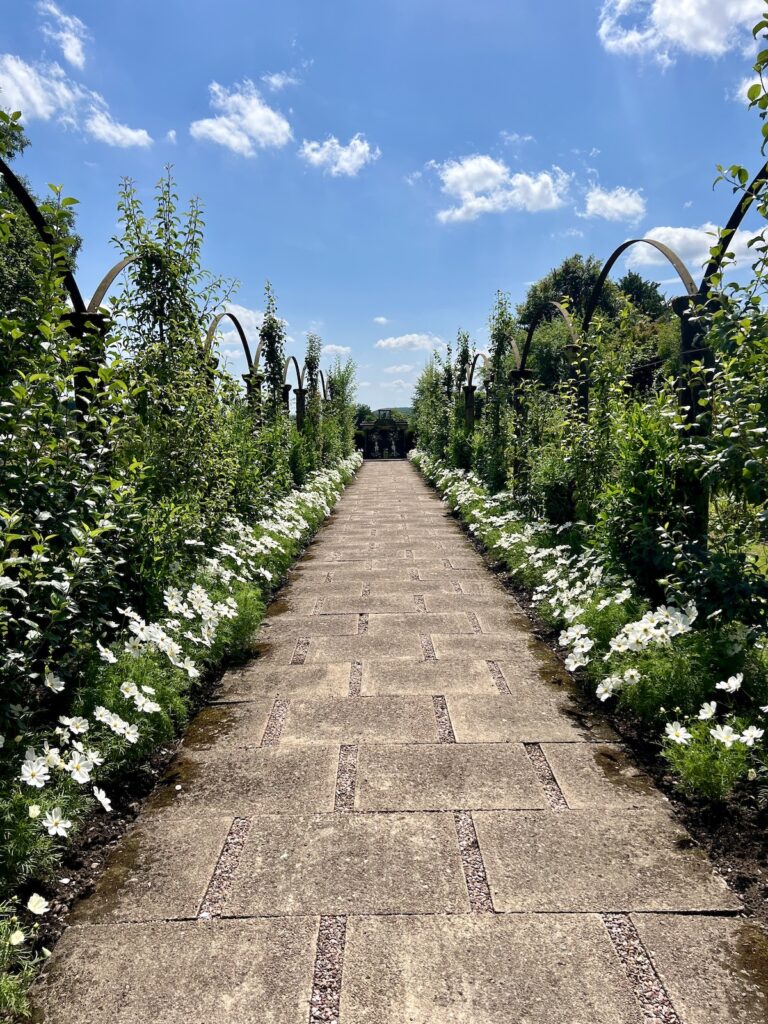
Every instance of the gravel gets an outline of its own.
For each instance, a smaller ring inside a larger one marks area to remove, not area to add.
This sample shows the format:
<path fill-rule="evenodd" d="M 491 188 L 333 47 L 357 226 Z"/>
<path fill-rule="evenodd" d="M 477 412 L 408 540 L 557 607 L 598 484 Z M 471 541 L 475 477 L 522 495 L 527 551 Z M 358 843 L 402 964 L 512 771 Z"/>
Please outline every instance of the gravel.
<path fill-rule="evenodd" d="M 420 634 L 420 639 L 424 660 L 432 662 L 437 661 L 437 657 L 435 653 L 431 638 L 428 634 Z"/>
<path fill-rule="evenodd" d="M 343 962 L 346 932 L 346 917 L 321 917 L 319 929 L 310 1006 L 310 1023 L 338 1024 Z"/>
<path fill-rule="evenodd" d="M 299 665 L 304 664 L 310 645 L 310 637 L 299 637 L 291 661 L 291 665 Z"/>
<path fill-rule="evenodd" d="M 422 613 L 426 613 L 427 611 L 424 595 L 413 595 L 414 603 L 416 607 L 417 612 Z"/>
<path fill-rule="evenodd" d="M 454 817 L 463 868 L 468 891 L 472 913 L 493 912 L 493 906 L 485 868 L 480 850 L 471 811 L 454 811 Z"/>
<path fill-rule="evenodd" d="M 221 916 L 229 884 L 237 869 L 241 853 L 250 828 L 250 820 L 246 818 L 235 818 L 226 838 L 221 852 L 198 913 L 198 919 L 207 919 Z"/>
<path fill-rule="evenodd" d="M 674 1008 L 668 994 L 649 957 L 633 923 L 627 914 L 615 913 L 602 915 L 607 930 L 618 956 L 624 967 L 642 1011 L 646 1024 L 681 1024 L 681 1020 Z"/>
<path fill-rule="evenodd" d="M 507 695 L 511 695 L 511 691 L 503 674 L 497 663 L 489 660 L 487 664 L 496 686 L 501 693 Z"/>
<path fill-rule="evenodd" d="M 368 633 L 369 623 L 369 617 L 368 613 L 359 613 L 358 618 L 358 626 L 357 631 L 358 635 L 364 635 Z"/>
<path fill-rule="evenodd" d="M 357 660 L 352 663 L 350 673 L 348 696 L 352 697 L 361 696 L 362 675 L 363 665 L 362 661 Z"/>
<path fill-rule="evenodd" d="M 261 744 L 262 747 L 266 747 L 275 746 L 279 744 L 281 733 L 289 708 L 289 701 L 281 699 L 276 699 L 269 717 L 264 733 Z"/>
<path fill-rule="evenodd" d="M 455 743 L 456 739 L 450 718 L 446 701 L 444 696 L 436 695 L 432 697 L 439 739 L 440 743 Z"/>
<path fill-rule="evenodd" d="M 544 789 L 550 808 L 557 810 L 568 810 L 568 804 L 555 778 L 546 756 L 539 743 L 525 743 L 524 747 L 538 779 Z"/>
<path fill-rule="evenodd" d="M 355 794 L 358 748 L 357 744 L 343 744 L 340 748 L 336 785 L 334 810 L 338 812 L 354 812 L 354 800 Z"/>

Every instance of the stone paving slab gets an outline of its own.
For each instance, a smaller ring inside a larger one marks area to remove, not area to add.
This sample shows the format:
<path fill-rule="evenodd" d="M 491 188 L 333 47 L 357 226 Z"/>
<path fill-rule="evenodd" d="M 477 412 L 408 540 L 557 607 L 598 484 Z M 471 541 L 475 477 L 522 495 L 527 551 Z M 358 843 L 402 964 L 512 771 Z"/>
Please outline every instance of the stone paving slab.
<path fill-rule="evenodd" d="M 307 914 L 365 914 L 469 912 L 469 906 L 452 814 L 407 814 L 367 815 L 336 814 L 305 817 L 284 816 L 254 819 L 224 909 L 225 915 L 245 916 Z"/>
<path fill-rule="evenodd" d="M 684 1024 L 764 1024 L 768 1019 L 768 935 L 755 924 L 740 918 L 633 914 L 632 919 L 644 944 L 678 1011 Z"/>
<path fill-rule="evenodd" d="M 406 614 L 385 614 L 373 613 L 368 616 L 368 636 L 399 635 L 415 631 L 420 634 L 429 634 L 433 632 L 460 634 L 473 634 L 473 627 L 466 614 L 457 612 L 430 614 L 423 612 L 419 613 L 414 602 L 413 610 Z"/>
<path fill-rule="evenodd" d="M 348 693 L 350 672 L 350 665 L 343 663 L 328 663 L 316 665 L 289 665 L 279 669 L 260 667 L 257 661 L 250 666 L 227 671 L 222 678 L 222 682 L 213 699 L 218 702 L 251 701 L 261 698 L 273 698 L 280 697 L 285 699 L 321 696 L 344 696 Z"/>
<path fill-rule="evenodd" d="M 300 747 L 278 747 L 243 750 L 182 751 L 173 761 L 166 775 L 145 806 L 150 811 L 158 810 L 181 817 L 206 817 L 226 815 L 243 818 L 258 813 L 291 814 L 333 810 L 339 750 L 337 745 Z"/>
<path fill-rule="evenodd" d="M 260 631 L 260 638 L 268 640 L 273 638 L 281 640 L 303 636 L 352 636 L 358 633 L 358 615 L 349 614 L 331 614 L 319 615 L 311 614 L 302 616 L 286 615 L 265 624 Z"/>
<path fill-rule="evenodd" d="M 371 583 L 370 591 L 372 595 L 393 594 L 414 594 L 425 595 L 429 593 L 457 593 L 453 580 L 447 573 L 437 579 L 410 579 L 399 581 L 377 580 Z"/>
<path fill-rule="evenodd" d="M 721 877 L 715 874 L 707 857 L 667 812 L 601 809 L 597 814 L 592 810 L 552 811 L 483 811 L 473 815 L 495 909 L 504 912 L 531 912 L 728 911 L 741 909 L 741 903 Z"/>
<path fill-rule="evenodd" d="M 186 749 L 199 751 L 211 749 L 223 750 L 244 747 L 258 747 L 261 743 L 267 723 L 274 704 L 273 698 L 261 698 L 246 702 L 212 705 L 202 709 L 190 723 L 184 736 L 183 745 Z"/>
<path fill-rule="evenodd" d="M 312 639 L 306 657 L 306 663 L 350 662 L 359 659 L 400 657 L 411 657 L 415 660 L 423 660 L 423 652 L 416 627 L 398 636 L 395 644 L 391 636 L 378 636 L 362 635 L 353 637 L 321 638 Z"/>
<path fill-rule="evenodd" d="M 512 628 L 518 629 L 523 623 L 529 629 L 529 623 L 522 610 L 512 598 L 505 598 L 497 593 L 476 595 L 452 592 L 450 593 L 433 593 L 425 595 L 425 604 L 428 612 L 473 611 L 481 622 L 489 616 L 498 617 L 498 621 L 506 623 L 502 629 L 484 630 L 484 632 L 503 632 Z"/>
<path fill-rule="evenodd" d="M 56 954 L 35 990 L 35 1004 L 47 1024 L 303 1024 L 307 1022 L 318 922 L 315 918 L 269 919 L 265 920 L 105 925 L 69 929 L 56 946 Z"/>
<path fill-rule="evenodd" d="M 543 808 L 547 806 L 544 794 L 522 745 L 469 745 L 449 743 L 436 745 L 399 746 L 364 744 L 359 749 L 355 801 L 355 808 L 361 810 L 394 811 Z"/>
<path fill-rule="evenodd" d="M 535 678 L 538 663 L 533 650 L 534 642 L 529 634 L 509 631 L 504 633 L 476 635 L 467 639 L 450 634 L 432 634 L 432 642 L 438 659 L 449 659 L 457 656 L 482 658 L 487 660 L 504 661 L 520 665 L 521 669 L 530 672 Z"/>
<path fill-rule="evenodd" d="M 418 610 L 413 595 L 409 593 L 381 594 L 365 597 L 360 593 L 356 595 L 331 595 L 320 598 L 318 615 L 341 613 L 359 612 L 394 614 L 410 614 L 413 610 Z"/>
<path fill-rule="evenodd" d="M 143 816 L 131 827 L 109 859 L 107 869 L 98 881 L 95 892 L 77 907 L 72 922 L 78 924 L 101 924 L 113 921 L 147 921 L 196 917 L 233 821 L 233 817 L 207 817 L 203 828 L 198 818 L 181 818 L 159 814 Z"/>
<path fill-rule="evenodd" d="M 528 699 L 522 698 L 518 691 L 513 695 L 474 696 L 449 694 L 446 699 L 449 714 L 457 741 L 461 743 L 553 742 L 576 742 L 584 740 L 584 732 L 572 721 L 563 714 L 552 699 L 543 694 L 534 694 Z"/>
<path fill-rule="evenodd" d="M 444 695 L 451 693 L 463 694 L 467 693 L 494 695 L 498 692 L 486 662 L 463 659 L 444 663 L 436 662 L 416 662 L 411 659 L 400 659 L 393 658 L 384 660 L 363 660 L 361 691 L 365 695 L 425 694 Z"/>
<path fill-rule="evenodd" d="M 431 698 L 419 696 L 370 696 L 351 699 L 323 699 L 291 701 L 281 735 L 281 744 L 347 744 L 365 742 L 410 743 L 437 743 L 437 727 Z"/>
<path fill-rule="evenodd" d="M 349 918 L 340 1017 L 344 1024 L 643 1024 L 632 991 L 599 917 L 591 915 L 518 915 L 507 917 L 485 914 L 451 918 L 432 916 Z"/>
<path fill-rule="evenodd" d="M 667 801 L 648 776 L 634 764 L 619 744 L 582 744 L 542 743 L 542 749 L 570 808 L 577 809 L 596 807 L 635 808 L 667 806 Z"/>

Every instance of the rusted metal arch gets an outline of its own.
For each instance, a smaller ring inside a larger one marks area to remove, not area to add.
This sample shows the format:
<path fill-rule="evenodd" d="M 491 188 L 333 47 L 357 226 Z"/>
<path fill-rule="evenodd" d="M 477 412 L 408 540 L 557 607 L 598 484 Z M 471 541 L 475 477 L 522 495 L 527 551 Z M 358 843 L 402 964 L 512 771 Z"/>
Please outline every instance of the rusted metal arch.
<path fill-rule="evenodd" d="M 471 386 L 476 386 L 474 383 L 474 376 L 475 370 L 479 361 L 482 361 L 482 368 L 484 371 L 489 362 L 487 356 L 483 353 L 475 352 L 467 367 L 465 384 Z"/>
<path fill-rule="evenodd" d="M 709 281 L 719 270 L 730 242 L 743 220 L 752 204 L 758 197 L 761 187 L 768 182 L 768 163 L 767 161 L 757 173 L 750 184 L 746 189 L 744 195 L 733 211 L 725 227 L 722 231 L 720 241 L 720 250 L 717 255 L 711 258 L 705 269 L 701 284 L 699 288 L 699 294 L 705 297 Z"/>
<path fill-rule="evenodd" d="M 204 347 L 204 354 L 207 355 L 211 352 L 214 337 L 221 321 L 228 318 L 233 324 L 241 342 L 245 354 L 249 375 L 252 371 L 254 366 L 250 349 L 245 332 L 237 316 L 229 311 L 225 311 L 216 315 L 212 321 L 207 332 Z"/>
<path fill-rule="evenodd" d="M 301 389 L 304 385 L 304 378 L 306 367 L 300 369 L 296 356 L 290 355 L 284 360 L 284 384 L 288 383 L 290 364 L 293 363 L 296 371 L 297 385 Z"/>
<path fill-rule="evenodd" d="M 87 307 L 87 312 L 91 313 L 95 313 L 100 309 L 108 291 L 114 281 L 121 272 L 128 266 L 137 261 L 138 256 L 134 255 L 123 259 L 113 266 L 107 273 L 97 287 Z"/>
<path fill-rule="evenodd" d="M 323 399 L 327 401 L 330 400 L 331 396 L 330 391 L 326 383 L 325 377 L 322 369 L 318 369 L 318 379 L 320 383 L 321 387 L 321 394 Z"/>
<path fill-rule="evenodd" d="M 566 307 L 558 302 L 552 301 L 545 304 L 534 318 L 528 328 L 522 353 L 519 358 L 517 372 L 521 374 L 525 373 L 533 336 L 536 330 L 545 319 L 547 312 L 554 310 L 566 325 L 573 345 L 578 345 L 579 340 L 574 323 Z"/>

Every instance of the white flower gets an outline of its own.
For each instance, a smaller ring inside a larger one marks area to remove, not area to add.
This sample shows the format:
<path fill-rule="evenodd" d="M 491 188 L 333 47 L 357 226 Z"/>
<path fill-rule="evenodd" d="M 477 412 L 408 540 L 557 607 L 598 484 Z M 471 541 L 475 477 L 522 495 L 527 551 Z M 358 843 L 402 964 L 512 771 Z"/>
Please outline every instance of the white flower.
<path fill-rule="evenodd" d="M 710 730 L 710 734 L 715 740 L 724 744 L 729 749 L 739 738 L 730 725 L 719 725 Z"/>
<path fill-rule="evenodd" d="M 143 646 L 140 640 L 135 637 L 130 637 L 125 643 L 124 648 L 125 652 L 133 656 L 136 656 L 142 653 Z"/>
<path fill-rule="evenodd" d="M 25 941 L 26 937 L 24 933 L 21 929 L 17 929 L 12 932 L 9 938 L 9 944 L 14 947 L 21 945 Z"/>
<path fill-rule="evenodd" d="M 599 683 L 596 689 L 596 694 L 599 699 L 604 702 L 614 694 L 614 685 L 610 677 L 605 679 Z"/>
<path fill-rule="evenodd" d="M 632 594 L 631 589 L 626 588 L 615 595 L 613 600 L 615 604 L 619 605 L 625 602 L 631 598 Z"/>
<path fill-rule="evenodd" d="M 633 685 L 640 681 L 641 676 L 640 673 L 637 669 L 630 668 L 625 671 L 623 677 L 624 682 Z"/>
<path fill-rule="evenodd" d="M 86 733 L 89 728 L 89 724 L 85 718 L 78 716 L 69 717 L 61 716 L 59 719 L 60 723 L 68 728 L 74 735 L 81 735 Z"/>
<path fill-rule="evenodd" d="M 106 812 L 110 812 L 112 808 L 111 800 L 106 795 L 104 790 L 94 785 L 93 790 L 93 794 Z"/>
<path fill-rule="evenodd" d="M 123 734 L 128 743 L 134 744 L 139 740 L 139 731 L 136 725 L 131 724 L 126 726 L 124 733 Z"/>
<path fill-rule="evenodd" d="M 716 712 L 717 705 L 716 701 L 704 702 L 701 708 L 698 715 L 699 720 L 705 721 L 713 718 Z"/>
<path fill-rule="evenodd" d="M 691 733 L 680 723 L 676 721 L 666 725 L 665 732 L 668 738 L 681 745 L 687 745 L 690 741 L 692 737 Z"/>
<path fill-rule="evenodd" d="M 185 671 L 186 671 L 190 679 L 198 678 L 199 673 L 193 661 L 190 657 L 186 657 L 180 664 L 179 667 Z"/>
<path fill-rule="evenodd" d="M 764 736 L 764 730 L 753 726 L 748 726 L 742 733 L 740 737 L 741 742 L 750 747 L 752 747 L 756 741 L 759 741 Z"/>
<path fill-rule="evenodd" d="M 126 680 L 122 683 L 120 689 L 124 697 L 129 698 L 133 698 L 138 692 L 138 687 L 134 682 Z"/>
<path fill-rule="evenodd" d="M 92 762 L 79 753 L 73 753 L 65 766 L 69 772 L 74 781 L 82 784 L 90 781 L 90 773 L 94 767 Z"/>
<path fill-rule="evenodd" d="M 43 897 L 36 893 L 33 893 L 30 897 L 27 903 L 27 909 L 34 914 L 39 915 L 45 914 L 49 909 L 49 903 Z"/>
<path fill-rule="evenodd" d="M 30 804 L 28 810 L 28 814 L 31 819 L 36 819 L 40 815 L 41 811 L 40 805 L 36 804 Z"/>
<path fill-rule="evenodd" d="M 46 668 L 44 675 L 44 685 L 55 693 L 61 693 L 65 687 L 63 680 Z"/>
<path fill-rule="evenodd" d="M 724 690 L 729 693 L 734 693 L 740 689 L 743 679 L 743 673 L 739 673 L 730 677 L 725 681 L 718 682 L 716 685 L 716 689 Z"/>
<path fill-rule="evenodd" d="M 50 778 L 49 768 L 45 760 L 38 758 L 25 760 L 22 765 L 20 779 L 24 783 L 34 788 L 43 788 Z"/>
<path fill-rule="evenodd" d="M 56 807 L 52 810 L 47 812 L 42 822 L 43 826 L 47 829 L 49 835 L 66 837 L 68 830 L 71 828 L 72 822 L 64 818 L 60 807 Z"/>
<path fill-rule="evenodd" d="M 106 648 L 98 641 L 96 641 L 96 645 L 102 660 L 110 664 L 113 664 L 117 662 L 117 658 L 112 651 Z"/>

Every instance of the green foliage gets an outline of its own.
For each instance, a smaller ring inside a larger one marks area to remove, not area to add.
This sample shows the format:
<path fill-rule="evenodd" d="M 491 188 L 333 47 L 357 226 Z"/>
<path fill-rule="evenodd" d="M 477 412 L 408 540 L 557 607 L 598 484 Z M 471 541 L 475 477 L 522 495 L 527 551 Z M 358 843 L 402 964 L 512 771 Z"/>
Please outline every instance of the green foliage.
<path fill-rule="evenodd" d="M 577 316 L 583 315 L 588 300 L 598 280 L 602 267 L 601 262 L 591 255 L 585 259 L 579 253 L 567 258 L 539 281 L 530 286 L 524 302 L 517 307 L 517 316 L 521 324 L 528 326 L 540 316 L 553 320 L 553 314 L 547 313 L 547 304 L 553 302 L 562 303 L 565 298 Z M 609 317 L 615 316 L 618 312 L 620 301 L 619 288 L 609 280 L 601 293 L 597 309 Z"/>
<path fill-rule="evenodd" d="M 728 747 L 711 737 L 709 722 L 694 722 L 689 725 L 691 737 L 687 744 L 679 744 L 670 740 L 665 741 L 662 751 L 662 755 L 678 779 L 680 787 L 691 795 L 702 797 L 713 802 L 722 801 L 731 791 L 738 781 L 746 777 L 751 761 L 749 748 L 738 742 Z"/>

